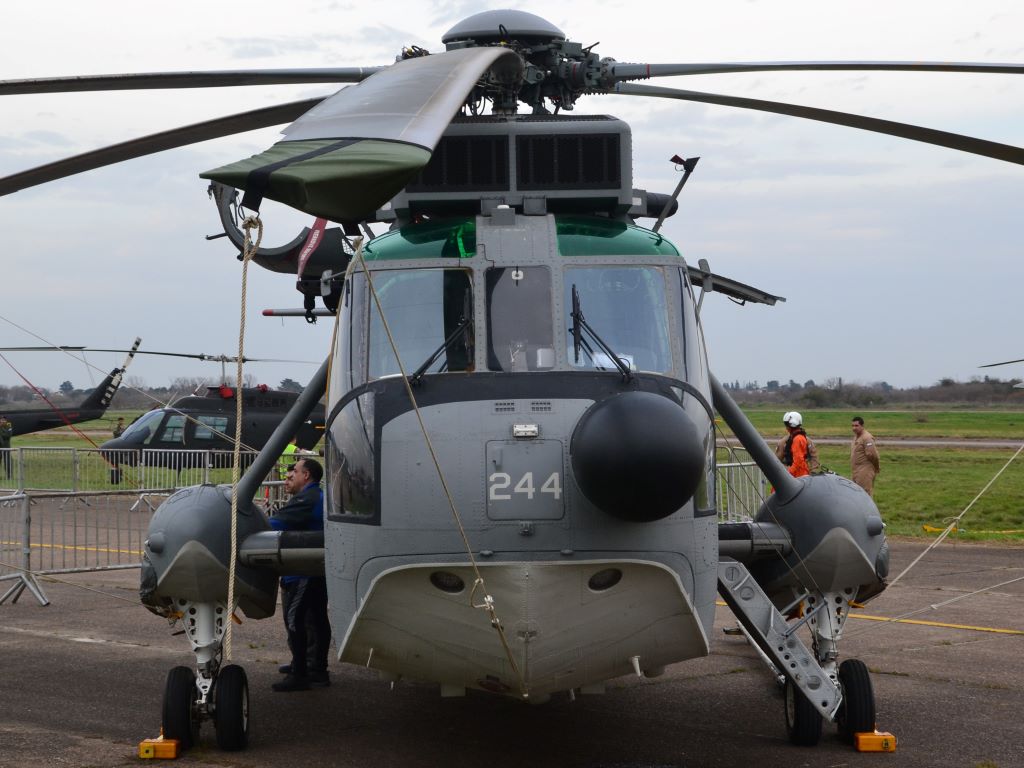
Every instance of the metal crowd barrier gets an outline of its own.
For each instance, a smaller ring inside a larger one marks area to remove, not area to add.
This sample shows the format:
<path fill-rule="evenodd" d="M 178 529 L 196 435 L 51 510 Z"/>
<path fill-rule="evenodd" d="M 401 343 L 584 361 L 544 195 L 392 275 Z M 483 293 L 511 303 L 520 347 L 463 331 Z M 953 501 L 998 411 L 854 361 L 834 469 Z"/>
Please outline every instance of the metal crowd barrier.
<path fill-rule="evenodd" d="M 113 453 L 73 448 L 19 448 L 10 450 L 11 477 L 0 455 L 0 603 L 17 600 L 26 588 L 44 605 L 48 602 L 35 576 L 138 568 L 151 515 L 163 500 L 180 488 L 207 483 L 231 483 L 232 452 L 152 450 Z M 258 491 L 256 501 L 270 507 L 284 502 L 283 463 L 270 472 Z M 256 453 L 243 454 L 243 464 L 250 464 Z"/>
<path fill-rule="evenodd" d="M 0 605 L 10 598 L 14 602 L 28 588 L 43 606 L 48 602 L 36 578 L 40 576 L 139 568 L 152 511 L 177 488 L 158 489 L 107 491 L 31 491 L 0 496 L 0 591 L 9 580 L 11 585 L 0 597 Z M 256 500 L 264 504 L 272 500 L 282 482 L 274 480 L 261 485 Z"/>
<path fill-rule="evenodd" d="M 751 460 L 741 462 L 717 463 L 716 470 L 717 500 L 719 512 L 719 521 L 724 522 L 739 522 L 751 520 L 757 512 L 761 504 L 769 494 L 769 484 L 759 467 Z"/>
<path fill-rule="evenodd" d="M 42 605 L 47 605 L 48 601 L 31 570 L 30 526 L 29 499 L 25 494 L 13 494 L 0 497 L 0 589 L 8 582 L 12 582 L 0 598 L 0 605 L 10 597 L 14 603 L 27 587 Z"/>
<path fill-rule="evenodd" d="M 134 489 L 176 488 L 207 483 L 231 482 L 232 451 L 222 451 L 146 449 L 140 450 L 107 450 L 72 448 L 20 447 L 8 450 L 8 462 L 0 459 L 0 490 L 83 491 Z M 258 452 L 246 451 L 241 454 L 243 468 L 249 466 Z M 8 463 L 11 472 L 4 472 Z"/>

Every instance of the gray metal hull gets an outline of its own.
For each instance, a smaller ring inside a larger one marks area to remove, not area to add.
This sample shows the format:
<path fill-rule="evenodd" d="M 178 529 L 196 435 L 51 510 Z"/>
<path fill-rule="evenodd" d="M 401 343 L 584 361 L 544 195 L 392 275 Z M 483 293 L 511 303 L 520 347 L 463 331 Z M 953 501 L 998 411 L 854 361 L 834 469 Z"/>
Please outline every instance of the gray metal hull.
<path fill-rule="evenodd" d="M 533 697 L 584 686 L 630 673 L 634 663 L 648 673 L 680 660 L 708 654 L 708 636 L 677 573 L 660 563 L 619 558 L 560 562 L 493 563 L 479 567 L 508 644 L 508 653 L 482 604 L 484 592 L 473 593 L 474 571 L 462 563 L 397 566 L 375 576 L 357 613 L 352 616 L 341 643 L 341 660 L 370 666 L 392 675 L 514 695 L 528 692 Z M 439 570 L 459 576 L 466 587 L 457 594 L 447 594 L 431 584 L 430 574 Z M 601 592 L 587 586 L 591 575 L 611 567 L 622 571 L 621 582 Z"/>

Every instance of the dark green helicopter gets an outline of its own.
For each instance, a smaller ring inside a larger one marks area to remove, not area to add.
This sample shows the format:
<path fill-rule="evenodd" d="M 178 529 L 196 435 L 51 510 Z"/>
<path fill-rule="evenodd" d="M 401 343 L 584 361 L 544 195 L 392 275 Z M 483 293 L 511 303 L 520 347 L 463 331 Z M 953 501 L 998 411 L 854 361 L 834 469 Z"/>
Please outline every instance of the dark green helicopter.
<path fill-rule="evenodd" d="M 181 462 L 181 456 L 169 452 L 188 451 L 214 451 L 214 466 L 230 466 L 236 424 L 236 388 L 223 384 L 208 387 L 205 394 L 181 398 L 169 406 L 150 410 L 131 423 L 120 436 L 104 442 L 100 447 L 105 458 L 114 465 L 136 466 L 141 460 L 151 464 Z M 242 388 L 243 408 L 243 422 L 241 436 L 243 450 L 252 451 L 262 448 L 297 398 L 299 393 L 273 389 L 263 385 Z M 310 450 L 323 438 L 324 408 L 319 404 L 296 429 L 293 442 L 301 449 Z"/>
<path fill-rule="evenodd" d="M 629 64 L 598 56 L 543 19 L 521 11 L 487 11 L 462 21 L 445 34 L 443 54 L 408 48 L 387 67 L 80 77 L 2 83 L 1 93 L 310 82 L 359 83 L 332 96 L 263 109 L 130 142 L 0 180 L 2 193 L 173 146 L 292 120 L 283 140 L 259 155 L 205 173 L 221 208 L 258 210 L 263 197 L 282 202 L 321 219 L 287 247 L 256 252 L 257 262 L 298 276 L 311 320 L 317 295 L 339 322 L 331 354 L 237 487 L 239 568 L 233 574 L 236 606 L 252 619 L 275 613 L 277 574 L 326 574 L 339 660 L 378 670 L 385 682 L 407 678 L 437 683 L 443 696 L 476 689 L 540 703 L 555 693 L 594 693 L 622 674 L 657 677 L 667 665 L 708 654 L 717 598 L 722 597 L 784 682 L 786 731 L 794 744 L 816 744 L 825 718 L 836 722 L 844 739 L 874 728 L 875 698 L 866 664 L 839 657 L 849 607 L 885 589 L 889 556 L 883 521 L 871 498 L 847 479 L 829 474 L 792 478 L 710 372 L 694 287 L 722 292 L 740 301 L 775 302 L 776 297 L 688 265 L 674 244 L 636 222 L 671 214 L 675 200 L 633 188 L 631 128 L 616 117 L 572 112 L 584 94 L 615 94 L 701 101 L 845 125 L 1024 164 L 1022 149 L 890 121 L 767 101 L 631 84 L 650 77 L 769 70 L 885 70 L 1023 73 L 1022 65 L 901 62 Z M 164 618 L 183 615 L 196 665 L 171 669 L 164 694 L 163 733 L 191 745 L 200 722 L 212 719 L 221 748 L 243 749 L 249 734 L 248 682 L 240 665 L 222 663 L 232 554 L 230 488 L 203 486 L 172 495 L 152 518 L 143 565 L 143 603 Z M 325 531 L 279 533 L 249 499 L 327 387 Z M 776 490 L 748 523 L 717 523 L 714 411 L 724 418 Z M 385 222 L 390 231 L 367 242 L 354 240 L 371 222 Z M 227 234 L 240 243 L 234 218 Z"/>
<path fill-rule="evenodd" d="M 236 424 L 236 387 L 224 383 L 207 387 L 205 392 L 180 398 L 165 406 L 154 407 L 133 421 L 120 435 L 101 444 L 103 455 L 115 470 L 120 466 L 136 466 L 141 462 L 158 466 L 184 466 L 190 458 L 182 452 L 210 451 L 213 466 L 230 466 Z M 227 382 L 225 364 L 237 362 L 233 356 L 142 350 L 138 349 L 140 339 L 131 350 L 99 348 L 82 346 L 38 347 L 13 347 L 4 349 L 22 351 L 125 352 L 129 354 L 125 366 L 114 371 L 77 409 L 56 412 L 52 410 L 12 411 L 8 415 L 14 426 L 15 435 L 98 418 L 104 413 L 120 382 L 128 362 L 137 354 L 187 358 L 220 363 L 222 368 L 221 382 Z M 259 385 L 242 389 L 243 406 L 242 447 L 248 453 L 260 450 L 297 399 L 298 393 Z M 294 444 L 302 450 L 312 450 L 324 436 L 324 405 L 318 404 L 292 435 Z M 305 364 L 310 361 L 245 357 L 242 362 Z M 115 471 L 111 476 L 116 479 L 120 475 Z"/>
<path fill-rule="evenodd" d="M 184 452 L 208 452 L 213 466 L 230 466 L 236 428 L 236 403 L 238 392 L 236 387 L 222 383 L 206 387 L 205 393 L 183 397 L 166 406 L 153 408 L 131 423 L 121 435 L 105 442 L 100 446 L 104 456 L 113 467 L 134 466 L 139 464 L 183 466 L 188 457 Z M 243 410 L 241 440 L 243 450 L 250 452 L 260 450 L 298 398 L 298 393 L 260 385 L 241 389 Z M 292 434 L 292 442 L 302 450 L 312 450 L 323 437 L 325 413 L 323 405 L 318 403 Z M 227 382 L 225 364 L 238 361 L 233 356 L 149 351 L 141 351 L 145 354 L 190 358 L 222 363 L 222 382 Z M 243 362 L 303 363 L 308 361 L 244 357 Z"/>

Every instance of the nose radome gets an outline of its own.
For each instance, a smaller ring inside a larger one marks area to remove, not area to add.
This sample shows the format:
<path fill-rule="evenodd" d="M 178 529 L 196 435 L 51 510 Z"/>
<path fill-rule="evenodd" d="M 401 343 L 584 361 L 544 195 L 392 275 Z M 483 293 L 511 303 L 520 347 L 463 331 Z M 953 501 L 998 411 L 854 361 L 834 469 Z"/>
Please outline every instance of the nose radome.
<path fill-rule="evenodd" d="M 593 405 L 582 416 L 572 436 L 570 451 L 573 470 L 577 483 L 586 498 L 604 512 L 627 521 L 648 522 L 663 518 L 678 510 L 692 497 L 702 478 L 705 466 L 705 450 L 697 428 L 678 402 L 663 396 L 646 392 L 625 392 Z"/>

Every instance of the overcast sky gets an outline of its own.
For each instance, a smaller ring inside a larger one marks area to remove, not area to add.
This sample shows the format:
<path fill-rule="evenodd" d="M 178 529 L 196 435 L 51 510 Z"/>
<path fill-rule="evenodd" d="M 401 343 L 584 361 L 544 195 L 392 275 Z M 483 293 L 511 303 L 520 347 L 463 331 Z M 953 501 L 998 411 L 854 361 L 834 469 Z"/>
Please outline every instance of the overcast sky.
<path fill-rule="evenodd" d="M 704 323 L 713 369 L 721 380 L 848 380 L 909 386 L 984 374 L 977 365 L 1024 356 L 1020 309 L 1024 272 L 1021 234 L 1024 167 L 824 124 L 721 107 L 610 96 L 582 100 L 578 111 L 616 114 L 632 123 L 636 187 L 670 193 L 678 177 L 667 159 L 676 154 L 703 158 L 683 194 L 681 211 L 664 226 L 691 264 L 706 257 L 715 271 L 787 297 L 785 305 L 740 307 L 714 295 L 704 302 Z M 237 351 L 241 271 L 230 243 L 203 239 L 219 230 L 216 212 L 197 173 L 261 151 L 277 139 L 275 128 L 154 155 L 0 199 L 0 231 L 5 250 L 0 273 L 0 316 L 55 344 L 118 347 L 141 335 L 144 349 L 220 354 Z M 390 63 L 403 44 L 439 51 L 441 34 L 465 16 L 509 3 L 472 2 L 182 1 L 169 5 L 110 0 L 100 3 L 34 1 L 5 7 L 0 37 L 0 78 L 199 69 L 378 65 Z M 697 2 L 566 1 L 518 6 L 545 17 L 573 39 L 619 61 L 660 62 L 770 60 L 936 60 L 1024 63 L 1024 4 L 1011 1 L 725 1 Z M 907 122 L 1024 147 L 1024 76 L 835 72 L 743 74 L 661 79 L 661 85 L 798 103 Z M 329 91 L 330 87 L 272 87 L 6 97 L 0 101 L 0 176 L 155 131 Z M 246 355 L 318 360 L 327 352 L 331 324 L 263 319 L 259 310 L 300 304 L 290 279 L 252 267 L 249 282 Z M 37 385 L 54 388 L 66 379 L 83 388 L 102 377 L 65 356 L 18 353 L 9 359 Z M 219 368 L 198 362 L 139 357 L 128 372 L 157 387 L 177 376 L 219 375 Z M 306 219 L 269 204 L 263 211 L 268 245 L 290 241 Z M 305 383 L 315 366 L 266 364 L 248 368 L 271 386 L 287 376 Z M 0 347 L 40 343 L 33 336 L 0 319 Z M 93 354 L 89 362 L 108 370 L 123 356 Z M 21 382 L 0 360 L 0 385 Z M 995 370 L 1000 377 L 1024 376 L 1023 365 Z"/>

